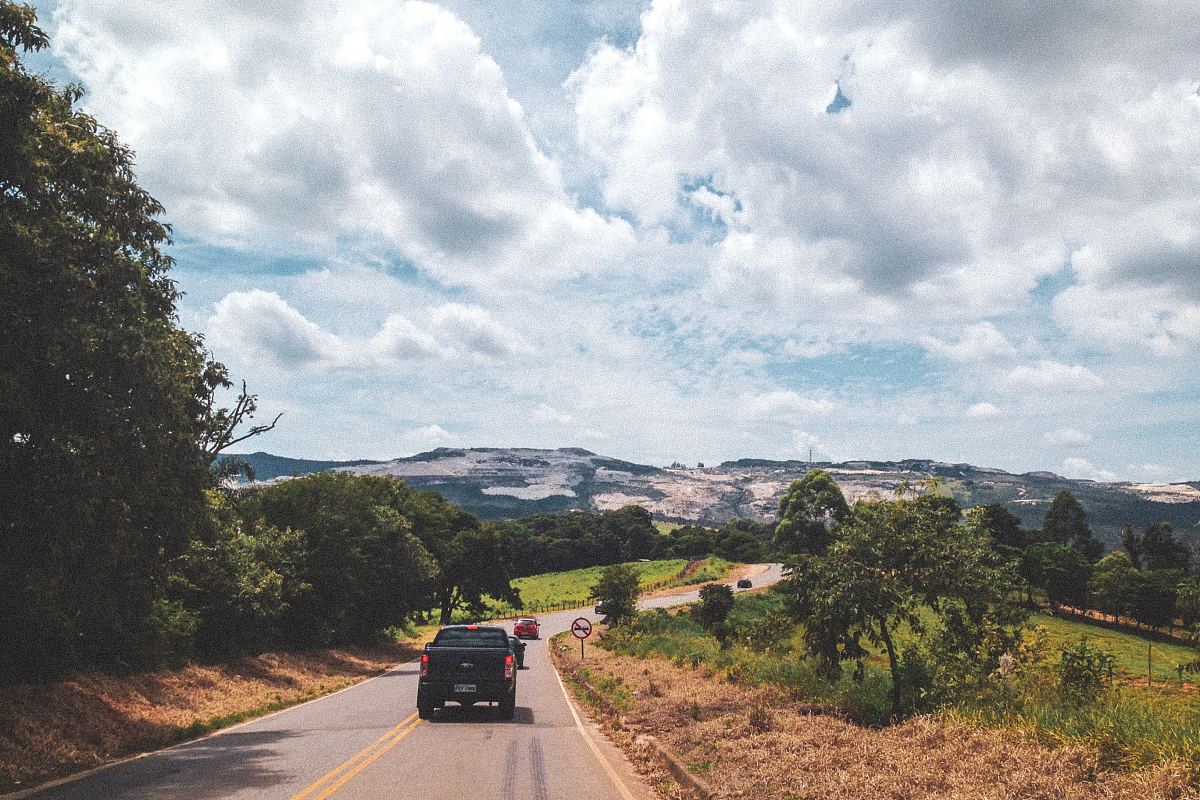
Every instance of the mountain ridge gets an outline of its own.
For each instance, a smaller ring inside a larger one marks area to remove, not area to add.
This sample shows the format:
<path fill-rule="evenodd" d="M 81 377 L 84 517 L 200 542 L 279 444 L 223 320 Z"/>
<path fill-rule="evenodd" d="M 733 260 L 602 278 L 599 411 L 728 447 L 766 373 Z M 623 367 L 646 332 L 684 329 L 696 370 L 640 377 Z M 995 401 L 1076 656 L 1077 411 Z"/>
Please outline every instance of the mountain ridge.
<path fill-rule="evenodd" d="M 1118 544 L 1122 525 L 1144 526 L 1166 520 L 1195 544 L 1200 545 L 1200 482 L 1161 483 L 1101 482 L 1067 478 L 1045 470 L 1014 474 L 1001 469 L 923 459 L 817 462 L 747 458 L 731 460 L 709 467 L 656 467 L 601 455 L 582 448 L 441 448 L 395 459 L 345 461 L 292 459 L 261 452 L 239 455 L 255 467 L 260 482 L 327 469 L 398 477 L 417 487 L 435 490 L 482 519 L 498 519 L 538 513 L 609 509 L 631 504 L 643 505 L 660 520 L 716 525 L 736 516 L 772 520 L 786 486 L 814 466 L 830 471 L 849 501 L 892 497 L 901 484 L 919 485 L 931 478 L 941 482 L 937 490 L 952 495 L 964 508 L 994 502 L 1002 503 L 1029 527 L 1037 528 L 1054 495 L 1065 489 L 1079 497 L 1098 536 L 1110 546 Z"/>

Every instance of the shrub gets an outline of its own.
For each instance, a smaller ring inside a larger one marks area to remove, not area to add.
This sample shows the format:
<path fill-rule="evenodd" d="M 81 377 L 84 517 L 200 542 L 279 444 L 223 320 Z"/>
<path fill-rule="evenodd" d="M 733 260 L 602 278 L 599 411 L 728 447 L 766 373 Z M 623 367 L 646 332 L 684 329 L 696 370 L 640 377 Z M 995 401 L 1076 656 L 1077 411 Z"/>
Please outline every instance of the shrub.
<path fill-rule="evenodd" d="M 1090 644 L 1087 638 L 1083 637 L 1079 642 L 1070 647 L 1064 647 L 1056 672 L 1058 680 L 1058 689 L 1064 698 L 1080 703 L 1093 702 L 1111 677 L 1115 657 L 1107 651 Z"/>
<path fill-rule="evenodd" d="M 700 593 L 700 602 L 692 606 L 692 614 L 707 628 L 712 629 L 723 624 L 733 607 L 734 599 L 732 588 L 726 584 L 712 584 L 701 588 Z"/>

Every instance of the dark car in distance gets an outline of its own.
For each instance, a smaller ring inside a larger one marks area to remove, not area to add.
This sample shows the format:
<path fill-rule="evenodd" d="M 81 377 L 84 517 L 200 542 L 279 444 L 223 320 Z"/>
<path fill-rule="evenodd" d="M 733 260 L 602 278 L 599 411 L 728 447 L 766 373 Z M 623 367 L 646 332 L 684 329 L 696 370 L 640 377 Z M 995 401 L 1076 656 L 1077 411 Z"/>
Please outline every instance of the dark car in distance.
<path fill-rule="evenodd" d="M 742 578 L 737 581 L 736 587 L 740 589 L 747 589 L 752 588 L 753 585 L 750 579 L 746 578 Z"/>
<path fill-rule="evenodd" d="M 516 664 L 518 669 L 523 669 L 523 663 L 526 646 L 526 643 L 515 636 L 509 636 L 510 645 L 516 659 Z"/>

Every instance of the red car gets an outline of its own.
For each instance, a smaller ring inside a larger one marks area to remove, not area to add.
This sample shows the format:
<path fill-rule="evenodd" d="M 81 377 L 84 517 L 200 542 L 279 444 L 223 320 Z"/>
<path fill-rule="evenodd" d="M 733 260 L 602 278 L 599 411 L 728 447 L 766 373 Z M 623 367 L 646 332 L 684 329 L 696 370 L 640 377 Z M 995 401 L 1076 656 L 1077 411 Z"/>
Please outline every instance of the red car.
<path fill-rule="evenodd" d="M 525 638 L 538 639 L 540 633 L 539 624 L 536 618 L 530 617 L 518 618 L 514 625 L 513 634 L 519 638 Z"/>

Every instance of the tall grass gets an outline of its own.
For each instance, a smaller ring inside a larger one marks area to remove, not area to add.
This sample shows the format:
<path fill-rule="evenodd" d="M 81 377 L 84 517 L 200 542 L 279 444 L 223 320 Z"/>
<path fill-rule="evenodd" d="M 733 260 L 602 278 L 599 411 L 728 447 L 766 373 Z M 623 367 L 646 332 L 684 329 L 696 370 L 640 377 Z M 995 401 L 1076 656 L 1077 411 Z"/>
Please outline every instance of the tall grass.
<path fill-rule="evenodd" d="M 1171 668 L 1172 681 L 1166 680 L 1166 666 L 1154 688 L 1118 681 L 1093 702 L 1074 701 L 1057 692 L 1053 669 L 1061 645 L 1095 633 L 1093 627 L 1058 619 L 1050 621 L 1048 657 L 1006 683 L 989 683 L 953 700 L 939 713 L 980 726 L 1019 730 L 1049 744 L 1081 743 L 1095 748 L 1105 766 L 1134 768 L 1177 759 L 1190 764 L 1200 778 L 1200 695 L 1195 688 L 1180 684 Z M 888 724 L 890 676 L 877 662 L 870 662 L 860 683 L 847 674 L 835 682 L 819 676 L 814 661 L 803 656 L 802 628 L 787 620 L 782 597 L 771 593 L 738 595 L 728 621 L 729 634 L 722 643 L 687 612 L 672 614 L 660 610 L 641 614 L 635 623 L 606 633 L 603 645 L 624 655 L 665 658 L 680 664 L 709 666 L 739 684 L 774 687 L 789 698 L 835 706 L 860 723 L 876 725 Z M 1140 665 L 1144 676 L 1146 639 L 1124 632 L 1108 632 L 1101 645 L 1113 649 L 1119 670 Z M 1165 662 L 1193 651 L 1155 643 Z M 774 637 L 763 635 L 763 630 L 777 629 Z"/>

